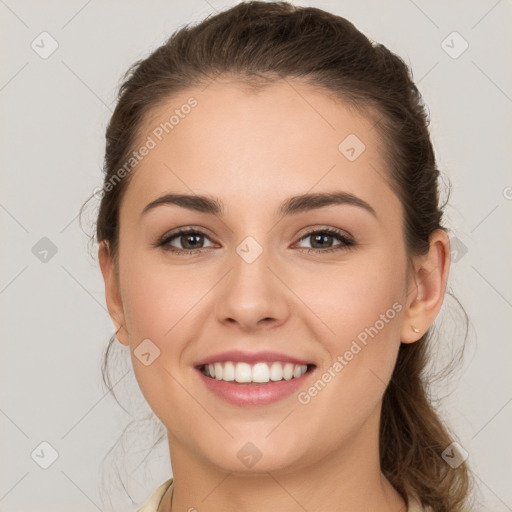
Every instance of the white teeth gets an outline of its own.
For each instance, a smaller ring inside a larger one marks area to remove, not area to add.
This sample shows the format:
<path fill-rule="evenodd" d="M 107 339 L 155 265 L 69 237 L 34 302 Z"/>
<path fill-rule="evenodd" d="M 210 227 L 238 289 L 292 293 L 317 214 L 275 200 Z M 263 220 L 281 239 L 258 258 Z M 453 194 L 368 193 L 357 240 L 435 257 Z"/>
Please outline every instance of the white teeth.
<path fill-rule="evenodd" d="M 236 382 L 242 383 L 246 383 L 251 382 L 252 375 L 251 372 L 251 366 L 246 363 L 237 363 L 235 367 L 235 378 Z"/>
<path fill-rule="evenodd" d="M 283 376 L 285 380 L 290 380 L 293 376 L 294 365 L 290 363 L 286 363 L 284 366 L 283 371 Z"/>
<path fill-rule="evenodd" d="M 281 363 L 277 362 L 273 362 L 270 368 L 270 380 L 275 381 L 279 381 L 283 379 L 283 369 Z"/>
<path fill-rule="evenodd" d="M 255 382 L 262 383 L 269 382 L 269 366 L 265 363 L 258 363 L 253 366 L 252 371 L 252 381 Z"/>
<path fill-rule="evenodd" d="M 231 362 L 227 362 L 224 364 L 223 373 L 223 380 L 226 381 L 234 381 L 235 379 L 235 367 L 233 363 Z"/>
<path fill-rule="evenodd" d="M 217 362 L 213 364 L 209 364 L 204 367 L 203 373 L 208 376 L 217 380 L 223 380 L 229 382 L 235 381 L 239 383 L 248 383 L 252 382 L 259 383 L 267 383 L 270 381 L 276 381 L 287 380 L 300 377 L 306 373 L 307 369 L 307 365 L 297 365 L 290 363 L 275 362 L 271 363 L 259 362 L 253 365 L 242 362 L 236 363 L 228 361 L 226 362 Z"/>

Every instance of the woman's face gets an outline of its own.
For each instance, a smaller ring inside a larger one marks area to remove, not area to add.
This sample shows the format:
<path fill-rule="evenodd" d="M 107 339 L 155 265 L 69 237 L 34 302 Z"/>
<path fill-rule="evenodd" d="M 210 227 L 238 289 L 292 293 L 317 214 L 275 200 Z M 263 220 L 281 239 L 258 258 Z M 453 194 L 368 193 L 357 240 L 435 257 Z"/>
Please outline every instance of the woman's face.
<path fill-rule="evenodd" d="M 313 87 L 285 80 L 255 93 L 236 81 L 218 80 L 204 89 L 188 89 L 157 108 L 146 121 L 136 148 L 139 156 L 120 209 L 119 267 L 119 297 L 109 296 L 109 309 L 121 329 L 117 339 L 130 346 L 135 375 L 149 405 L 167 428 L 172 449 L 229 472 L 273 471 L 310 466 L 333 452 L 355 455 L 365 445 L 375 453 L 382 397 L 394 367 L 404 327 L 404 312 L 410 300 L 401 203 L 389 187 L 383 146 L 372 119 L 358 115 Z M 206 376 L 197 365 L 212 357 L 218 360 L 226 378 L 265 380 L 273 375 L 269 383 L 226 382 Z M 166 201 L 144 211 L 147 205 L 167 194 L 190 196 L 176 204 Z M 292 360 L 307 362 L 308 371 L 296 380 L 290 378 L 289 370 L 299 373 Z M 337 200 L 313 199 L 289 199 L 316 194 L 337 194 Z M 190 229 L 195 234 L 172 237 L 180 229 Z M 288 361 L 289 366 L 281 375 L 277 368 Z M 212 200 L 220 209 L 211 214 Z"/>

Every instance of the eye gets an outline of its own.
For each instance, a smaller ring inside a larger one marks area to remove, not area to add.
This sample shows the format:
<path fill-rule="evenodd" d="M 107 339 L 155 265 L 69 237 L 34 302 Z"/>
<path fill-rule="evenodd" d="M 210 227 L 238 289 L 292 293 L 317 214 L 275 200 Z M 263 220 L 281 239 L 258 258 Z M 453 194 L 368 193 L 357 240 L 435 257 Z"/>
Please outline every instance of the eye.
<path fill-rule="evenodd" d="M 355 245 L 354 241 L 341 231 L 331 228 L 327 228 L 319 230 L 310 231 L 299 240 L 305 240 L 309 239 L 313 245 L 317 245 L 320 247 L 306 248 L 308 253 L 314 252 L 315 253 L 320 253 L 331 252 L 341 250 L 345 250 Z M 334 238 L 340 242 L 338 245 L 332 245 L 332 239 Z"/>
<path fill-rule="evenodd" d="M 180 253 L 189 255 L 191 254 L 195 254 L 202 251 L 205 247 L 203 247 L 205 238 L 208 239 L 208 236 L 200 231 L 193 229 L 183 229 L 173 234 L 165 236 L 156 245 L 172 252 Z M 176 247 L 172 242 L 176 242 L 182 247 Z"/>

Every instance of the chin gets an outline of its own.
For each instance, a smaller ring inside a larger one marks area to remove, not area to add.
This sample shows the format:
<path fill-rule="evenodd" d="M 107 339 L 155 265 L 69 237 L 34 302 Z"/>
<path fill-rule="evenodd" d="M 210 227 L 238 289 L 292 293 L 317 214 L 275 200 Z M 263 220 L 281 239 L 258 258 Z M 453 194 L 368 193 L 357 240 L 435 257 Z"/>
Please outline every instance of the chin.
<path fill-rule="evenodd" d="M 306 453 L 297 453 L 297 443 L 290 443 L 289 447 L 281 445 L 277 447 L 275 442 L 271 442 L 262 435 L 260 440 L 251 441 L 245 436 L 239 439 L 235 438 L 223 443 L 218 443 L 219 449 L 212 452 L 212 445 L 206 446 L 207 452 L 203 454 L 210 464 L 215 465 L 222 471 L 248 475 L 265 474 L 269 472 L 290 472 L 299 467 L 305 462 Z"/>

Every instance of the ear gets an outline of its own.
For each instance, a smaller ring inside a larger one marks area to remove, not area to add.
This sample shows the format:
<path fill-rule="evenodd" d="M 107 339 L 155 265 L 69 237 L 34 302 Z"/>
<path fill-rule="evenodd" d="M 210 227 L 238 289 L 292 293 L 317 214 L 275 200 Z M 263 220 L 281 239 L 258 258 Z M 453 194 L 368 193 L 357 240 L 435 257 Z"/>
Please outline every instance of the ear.
<path fill-rule="evenodd" d="M 428 253 L 414 258 L 414 268 L 412 272 L 407 299 L 407 303 L 401 337 L 402 343 L 411 343 L 419 340 L 433 323 L 441 308 L 446 288 L 450 265 L 450 247 L 449 238 L 445 231 L 437 229 L 430 236 L 430 247 Z"/>
<path fill-rule="evenodd" d="M 116 329 L 116 337 L 121 344 L 128 345 L 128 338 L 125 326 L 125 322 L 124 313 L 120 291 L 119 281 L 115 265 L 110 253 L 108 242 L 102 241 L 99 246 L 98 255 L 101 270 L 105 284 L 105 297 L 108 310 Z"/>

